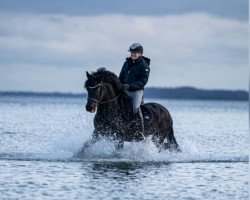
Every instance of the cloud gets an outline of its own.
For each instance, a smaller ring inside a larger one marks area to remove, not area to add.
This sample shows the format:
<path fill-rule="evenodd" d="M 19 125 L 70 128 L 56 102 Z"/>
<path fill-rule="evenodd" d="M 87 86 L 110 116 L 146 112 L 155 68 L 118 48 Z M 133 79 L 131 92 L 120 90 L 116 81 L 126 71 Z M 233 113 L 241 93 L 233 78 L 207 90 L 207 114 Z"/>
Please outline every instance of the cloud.
<path fill-rule="evenodd" d="M 129 15 L 159 15 L 177 15 L 195 12 L 201 12 L 226 18 L 243 20 L 248 21 L 248 0 L 237 0 L 237 4 L 235 0 L 190 0 L 186 1 L 180 0 L 156 0 L 158 1 L 150 0 L 125 0 L 107 0 L 103 1 L 97 0 L 70 0 L 72 1 L 64 0 L 44 0 L 40 1 L 28 0 L 0 0 L 0 12 L 25 13 L 55 14 L 61 14 L 74 16 L 85 15 L 85 16 L 90 15 L 118 14 Z"/>
<path fill-rule="evenodd" d="M 79 71 L 87 69 L 91 71 L 103 66 L 118 74 L 125 59 L 128 54 L 127 49 L 132 42 L 140 42 L 144 45 L 145 53 L 152 60 L 149 86 L 175 86 L 188 85 L 203 88 L 248 89 L 248 22 L 220 18 L 202 13 L 193 13 L 191 14 L 156 16 L 114 15 L 84 16 L 46 15 L 18 14 L 20 15 L 6 14 L 0 14 L 0 69 L 6 75 L 3 80 L 0 74 L 0 90 L 21 89 L 22 84 L 26 90 L 53 90 L 65 91 L 64 87 L 55 86 L 61 81 L 68 91 L 80 91 L 78 85 L 80 84 Z M 50 84 L 42 86 L 47 80 L 48 76 L 39 77 L 40 85 L 32 84 L 28 87 L 26 83 L 34 81 L 28 77 L 38 78 L 40 69 L 45 73 L 67 73 L 67 69 L 73 77 L 66 78 L 68 82 L 72 81 L 71 87 L 67 86 L 62 77 L 54 77 Z M 23 74 L 18 77 L 24 82 L 17 85 L 10 79 L 15 70 L 24 71 L 30 76 Z M 11 81 L 12 84 L 4 84 Z"/>

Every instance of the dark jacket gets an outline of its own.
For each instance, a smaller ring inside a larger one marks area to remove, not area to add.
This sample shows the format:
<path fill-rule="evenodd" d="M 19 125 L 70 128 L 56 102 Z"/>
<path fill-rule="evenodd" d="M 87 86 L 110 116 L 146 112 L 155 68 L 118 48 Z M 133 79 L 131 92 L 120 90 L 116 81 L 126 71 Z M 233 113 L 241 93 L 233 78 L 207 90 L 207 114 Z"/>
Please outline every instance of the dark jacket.
<path fill-rule="evenodd" d="M 148 79 L 150 71 L 149 64 L 150 66 L 150 59 L 143 56 L 139 58 L 133 63 L 133 61 L 131 58 L 127 58 L 124 64 L 120 73 L 119 78 L 122 84 L 128 84 L 129 86 L 129 91 L 144 90 L 144 87 L 148 81 Z"/>

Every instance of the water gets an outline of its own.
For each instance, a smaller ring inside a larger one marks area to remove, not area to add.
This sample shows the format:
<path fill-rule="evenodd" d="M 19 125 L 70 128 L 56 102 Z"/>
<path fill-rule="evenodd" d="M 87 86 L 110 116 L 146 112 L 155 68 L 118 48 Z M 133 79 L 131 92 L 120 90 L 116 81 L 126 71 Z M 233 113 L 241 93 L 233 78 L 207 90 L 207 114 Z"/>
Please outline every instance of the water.
<path fill-rule="evenodd" d="M 58 98 L 18 97 L 0 97 L 0 199 L 248 199 L 249 179 L 249 162 L 248 102 L 216 101 L 194 101 L 146 99 L 146 102 L 152 101 L 160 103 L 167 107 L 172 115 L 174 122 L 175 136 L 183 152 L 179 153 L 159 152 L 148 137 L 145 142 L 133 143 L 125 143 L 124 149 L 120 152 L 116 152 L 114 144 L 110 141 L 102 140 L 90 148 L 84 158 L 77 159 L 72 157 L 90 137 L 93 130 L 93 115 L 85 111 L 86 99 L 70 98 L 62 99 Z"/>

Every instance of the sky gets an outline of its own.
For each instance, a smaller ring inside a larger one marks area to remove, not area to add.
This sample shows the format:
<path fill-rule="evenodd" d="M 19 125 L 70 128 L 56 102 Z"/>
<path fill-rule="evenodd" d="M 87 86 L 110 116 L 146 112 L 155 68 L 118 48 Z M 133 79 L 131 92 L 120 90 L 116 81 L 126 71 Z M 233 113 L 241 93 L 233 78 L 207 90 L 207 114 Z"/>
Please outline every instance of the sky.
<path fill-rule="evenodd" d="M 86 71 L 94 71 L 100 67 L 104 67 L 118 75 L 126 58 L 129 54 L 128 50 L 130 45 L 135 42 L 141 43 L 144 48 L 144 56 L 151 59 L 151 71 L 147 87 L 174 87 L 189 86 L 204 89 L 248 90 L 249 82 L 248 47 L 249 42 L 248 35 L 249 18 L 248 13 L 248 0 L 139 0 L 135 1 L 129 0 L 70 0 L 0 0 L 0 91 L 7 91 L 68 92 L 75 93 L 85 92 L 83 86 L 86 79 Z"/>

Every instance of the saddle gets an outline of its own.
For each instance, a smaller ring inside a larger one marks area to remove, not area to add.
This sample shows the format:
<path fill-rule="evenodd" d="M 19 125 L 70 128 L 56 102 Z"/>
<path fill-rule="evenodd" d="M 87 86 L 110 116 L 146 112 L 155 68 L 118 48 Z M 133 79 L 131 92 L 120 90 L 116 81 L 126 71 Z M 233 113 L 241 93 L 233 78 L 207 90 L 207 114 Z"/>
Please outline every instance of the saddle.
<path fill-rule="evenodd" d="M 144 104 L 144 98 L 142 98 L 142 101 L 140 107 L 143 117 L 144 121 L 144 123 L 149 123 L 153 122 L 153 112 L 151 107 L 146 104 Z M 127 101 L 126 101 L 121 105 L 123 105 L 122 108 L 123 116 L 124 116 L 126 120 L 131 121 L 133 118 L 134 120 L 133 108 L 132 103 Z"/>

